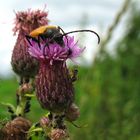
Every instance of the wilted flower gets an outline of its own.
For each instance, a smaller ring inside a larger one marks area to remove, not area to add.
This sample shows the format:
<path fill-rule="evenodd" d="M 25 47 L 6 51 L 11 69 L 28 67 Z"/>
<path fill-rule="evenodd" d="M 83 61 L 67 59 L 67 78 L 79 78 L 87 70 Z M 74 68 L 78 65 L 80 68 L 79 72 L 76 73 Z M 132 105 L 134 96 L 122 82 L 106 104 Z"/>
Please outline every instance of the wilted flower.
<path fill-rule="evenodd" d="M 27 35 L 34 29 L 40 26 L 48 24 L 48 20 L 47 17 L 48 13 L 44 11 L 38 10 L 33 11 L 31 10 L 27 10 L 29 11 L 25 11 L 17 12 L 16 14 L 15 23 L 14 21 L 15 27 L 13 28 L 14 36 L 17 32 L 18 33 L 18 37 L 14 48 L 13 51 L 11 63 L 14 71 L 16 73 L 22 77 L 27 77 L 25 78 L 34 77 L 38 70 L 38 62 L 36 59 L 29 55 L 28 50 L 28 44 L 25 38 L 25 35 Z"/>
<path fill-rule="evenodd" d="M 18 117 L 13 120 L 9 122 L 3 127 L 1 131 L 2 135 L 2 136 L 1 140 L 27 140 L 27 133 L 29 129 L 31 126 L 31 122 L 28 120 L 22 117 Z"/>
<path fill-rule="evenodd" d="M 47 25 L 48 23 L 48 18 L 47 20 L 48 13 L 44 11 L 38 10 L 33 10 L 29 9 L 26 11 L 22 11 L 15 13 L 16 15 L 16 17 L 14 22 L 15 26 L 15 27 L 13 28 L 14 36 L 17 32 L 24 31 L 23 35 L 25 33 L 29 33 L 34 29 L 38 27 L 43 25 Z"/>
<path fill-rule="evenodd" d="M 62 112 L 66 110 L 71 104 L 74 100 L 74 90 L 72 80 L 66 65 L 66 60 L 68 59 L 72 59 L 72 60 L 77 57 L 82 53 L 84 49 L 80 49 L 78 46 L 77 42 L 74 41 L 74 37 L 66 36 L 68 37 L 63 37 L 64 45 L 65 46 L 61 46 L 55 42 L 52 43 L 48 42 L 48 45 L 46 45 L 47 41 L 41 41 L 40 45 L 38 45 L 38 43 L 31 39 L 30 43 L 29 51 L 30 55 L 36 58 L 40 61 L 40 69 L 36 79 L 36 83 L 37 97 L 42 107 L 47 109 L 53 112 Z"/>

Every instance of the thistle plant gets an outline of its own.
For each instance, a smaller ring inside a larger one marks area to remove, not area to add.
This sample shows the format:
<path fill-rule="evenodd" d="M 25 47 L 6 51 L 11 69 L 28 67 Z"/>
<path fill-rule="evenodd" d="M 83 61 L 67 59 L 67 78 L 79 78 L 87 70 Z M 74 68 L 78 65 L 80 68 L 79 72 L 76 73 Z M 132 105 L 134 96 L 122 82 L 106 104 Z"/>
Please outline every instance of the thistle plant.
<path fill-rule="evenodd" d="M 55 140 L 60 140 L 68 138 L 68 134 L 66 125 L 65 124 L 65 120 L 67 120 L 71 122 L 76 120 L 79 116 L 80 112 L 79 113 L 79 108 L 75 105 L 74 100 L 75 95 L 74 90 L 73 84 L 74 80 L 74 75 L 71 75 L 66 63 L 67 60 L 70 59 L 74 61 L 75 58 L 79 57 L 82 52 L 83 52 L 85 48 L 79 48 L 78 45 L 77 40 L 76 42 L 73 35 L 72 37 L 67 35 L 62 38 L 63 42 L 63 46 L 54 41 L 51 41 L 51 43 L 49 39 L 42 40 L 39 44 L 36 40 L 32 39 L 30 39 L 29 54 L 37 59 L 38 59 L 39 63 L 40 63 L 39 72 L 35 78 L 35 82 L 36 96 L 42 108 L 49 110 L 49 114 L 41 119 L 40 124 L 42 126 L 43 130 L 48 138 L 48 139 Z"/>
<path fill-rule="evenodd" d="M 29 80 L 29 78 L 32 78 L 37 74 L 38 70 L 38 62 L 36 59 L 29 55 L 28 50 L 28 44 L 25 38 L 25 35 L 29 34 L 32 30 L 42 25 L 44 25 L 48 24 L 48 20 L 47 17 L 48 13 L 44 11 L 38 10 L 34 10 L 28 9 L 30 10 L 14 13 L 16 14 L 15 23 L 14 21 L 15 26 L 13 29 L 14 35 L 18 34 L 18 35 L 15 46 L 14 47 L 12 55 L 11 64 L 14 72 L 19 75 L 21 79 L 21 83 L 30 81 Z"/>
<path fill-rule="evenodd" d="M 20 76 L 20 84 L 19 88 L 17 92 L 17 108 L 15 112 L 16 116 L 24 116 L 25 113 L 29 112 L 30 102 L 30 97 L 26 97 L 27 94 L 30 94 L 30 96 L 33 92 L 32 82 L 28 82 L 30 81 L 30 78 L 34 78 L 34 77 L 38 72 L 39 63 L 36 59 L 29 55 L 28 50 L 28 44 L 26 40 L 25 35 L 29 34 L 32 30 L 42 25 L 44 25 L 48 24 L 48 20 L 47 17 L 48 13 L 44 11 L 38 10 L 32 10 L 30 9 L 26 11 L 17 12 L 16 15 L 15 22 L 15 26 L 13 29 L 14 34 L 18 33 L 18 35 L 16 43 L 13 50 L 11 62 L 14 72 Z"/>
<path fill-rule="evenodd" d="M 34 78 L 34 76 L 38 73 L 39 63 L 39 62 L 28 53 L 28 44 L 26 40 L 25 35 L 29 34 L 32 30 L 42 25 L 44 25 L 48 24 L 48 20 L 47 17 L 48 13 L 44 11 L 38 10 L 34 10 L 28 9 L 30 10 L 14 13 L 16 14 L 15 23 L 14 21 L 15 26 L 13 29 L 14 35 L 18 34 L 17 40 L 12 53 L 11 63 L 13 70 L 20 78 L 19 86 L 16 92 L 17 101 L 17 105 L 16 107 L 9 103 L 0 103 L 3 105 L 7 106 L 8 110 L 11 114 L 11 120 L 8 121 L 3 124 L 3 126 L 0 131 L 0 139 L 5 140 L 26 140 L 27 138 L 27 132 L 31 126 L 31 122 L 27 119 L 25 118 L 25 114 L 29 112 L 30 110 L 30 101 L 32 96 L 33 96 L 34 89 L 33 82 L 29 79 Z"/>
<path fill-rule="evenodd" d="M 97 33 L 93 31 L 87 30 L 83 30 L 73 31 L 65 34 L 62 29 L 63 35 L 60 31 L 58 27 L 52 26 L 48 26 L 47 12 L 38 10 L 34 11 L 28 10 L 28 11 L 16 13 L 15 26 L 13 30 L 15 35 L 18 31 L 18 37 L 15 46 L 13 50 L 11 63 L 13 68 L 14 72 L 20 76 L 20 80 L 19 87 L 16 94 L 17 96 L 17 106 L 15 107 L 9 103 L 5 104 L 11 114 L 11 120 L 10 120 L 4 124 L 0 131 L 0 139 L 5 140 L 24 140 L 31 139 L 36 134 L 41 134 L 41 137 L 47 140 L 64 140 L 69 139 L 69 135 L 68 130 L 66 125 L 66 121 L 73 123 L 73 121 L 77 120 L 80 115 L 80 111 L 78 107 L 75 102 L 75 98 L 74 83 L 77 79 L 77 70 L 71 71 L 67 65 L 67 60 L 70 59 L 75 63 L 75 59 L 81 55 L 85 48 L 80 48 L 77 40 L 76 42 L 74 36 L 69 36 L 70 33 L 87 31 L 96 34 L 99 40 L 99 37 Z M 36 97 L 42 108 L 47 111 L 40 119 L 37 123 L 33 123 L 26 118 L 26 113 L 30 112 L 30 101 L 32 96 L 35 96 L 34 92 L 36 93 Z M 44 36 L 43 34 L 46 30 L 46 35 Z M 36 32 L 40 34 L 36 37 Z M 33 37 L 30 35 L 34 35 Z"/>
<path fill-rule="evenodd" d="M 73 37 L 68 36 L 63 38 L 64 43 L 64 47 L 61 46 L 55 42 L 53 43 L 48 43 L 48 46 L 46 46 L 47 41 L 43 41 L 39 46 L 37 41 L 32 40 L 30 41 L 31 45 L 30 44 L 29 51 L 30 55 L 36 58 L 40 61 L 40 65 L 39 72 L 36 77 L 35 83 L 37 95 L 37 99 L 38 99 L 42 107 L 49 110 L 50 111 L 57 113 L 65 111 L 73 102 L 74 100 L 74 93 L 73 82 L 66 64 L 67 59 L 72 59 L 72 60 L 77 57 L 85 50 L 78 47 L 77 42 L 74 41 L 74 37 Z"/>

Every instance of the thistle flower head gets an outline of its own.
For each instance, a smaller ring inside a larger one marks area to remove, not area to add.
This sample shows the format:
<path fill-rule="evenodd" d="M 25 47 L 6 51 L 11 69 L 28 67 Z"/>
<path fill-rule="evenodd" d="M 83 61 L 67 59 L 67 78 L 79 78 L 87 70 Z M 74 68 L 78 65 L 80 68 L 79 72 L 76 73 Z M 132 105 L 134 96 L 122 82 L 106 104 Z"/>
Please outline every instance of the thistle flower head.
<path fill-rule="evenodd" d="M 29 40 L 29 48 L 28 50 L 30 55 L 34 57 L 39 60 L 40 64 L 40 67 L 38 75 L 36 77 L 36 91 L 37 97 L 42 107 L 52 112 L 59 113 L 63 112 L 69 108 L 69 107 L 74 100 L 74 90 L 73 86 L 72 79 L 66 65 L 66 60 L 69 59 L 73 60 L 74 59 L 78 57 L 83 52 L 84 48 L 82 49 L 78 47 L 78 42 L 75 42 L 74 37 L 68 36 L 63 36 L 61 33 L 60 36 L 55 35 L 51 38 L 44 36 L 43 37 L 45 38 L 41 38 L 42 36 L 38 36 L 38 40 L 32 38 Z M 61 38 L 56 38 L 59 37 Z"/>
<path fill-rule="evenodd" d="M 29 9 L 26 11 L 22 11 L 15 13 L 16 15 L 15 22 L 14 20 L 15 27 L 13 29 L 14 35 L 19 31 L 21 30 L 27 33 L 28 33 L 32 30 L 42 25 L 47 25 L 48 23 L 48 18 L 47 20 L 48 13 L 44 11 L 38 10 L 33 10 Z M 37 25 L 35 28 L 36 23 Z"/>
<path fill-rule="evenodd" d="M 13 50 L 11 64 L 14 71 L 14 72 L 23 77 L 34 77 L 38 71 L 38 68 L 39 64 L 37 60 L 31 56 L 29 55 L 28 50 L 28 44 L 26 40 L 25 35 L 29 34 L 29 32 L 30 32 L 36 28 L 40 26 L 48 24 L 48 20 L 47 17 L 48 13 L 44 11 L 38 10 L 32 10 L 30 9 L 26 11 L 17 12 L 16 14 L 15 23 L 14 21 L 15 26 L 13 29 L 14 34 L 18 33 L 18 37 L 15 45 Z"/>
<path fill-rule="evenodd" d="M 31 126 L 31 122 L 28 120 L 22 117 L 18 117 L 13 120 L 9 122 L 2 128 L 2 132 L 4 140 L 26 140 L 27 138 L 27 132 Z"/>
<path fill-rule="evenodd" d="M 67 130 L 59 129 L 53 129 L 51 132 L 50 136 L 51 140 L 65 140 L 69 137 L 68 134 Z"/>
<path fill-rule="evenodd" d="M 31 42 L 29 49 L 29 51 L 30 55 L 40 60 L 41 61 L 45 61 L 46 59 L 47 63 L 49 61 L 51 65 L 52 65 L 54 61 L 66 61 L 68 59 L 74 60 L 73 59 L 78 57 L 83 52 L 84 48 L 82 48 L 78 47 L 78 42 L 75 42 L 74 37 L 75 36 L 70 37 L 72 36 L 64 36 L 63 38 L 64 46 L 62 46 L 59 44 L 55 42 L 51 43 L 50 42 L 49 40 L 45 41 L 42 41 L 39 46 L 38 42 L 35 41 L 31 39 L 30 44 Z"/>

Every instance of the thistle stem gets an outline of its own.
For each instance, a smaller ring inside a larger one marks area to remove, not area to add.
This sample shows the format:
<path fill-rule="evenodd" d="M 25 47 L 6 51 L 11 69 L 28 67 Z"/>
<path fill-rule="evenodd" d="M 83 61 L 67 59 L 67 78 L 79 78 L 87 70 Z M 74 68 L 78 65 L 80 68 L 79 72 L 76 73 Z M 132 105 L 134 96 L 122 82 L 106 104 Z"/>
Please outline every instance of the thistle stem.
<path fill-rule="evenodd" d="M 27 97 L 20 95 L 19 98 L 19 103 L 16 109 L 15 115 L 16 114 L 18 116 L 25 116 L 25 112 L 24 112 L 26 105 L 27 101 Z"/>
<path fill-rule="evenodd" d="M 29 83 L 29 81 L 27 82 L 28 81 L 23 81 L 21 85 L 19 87 L 17 94 L 17 107 L 15 113 L 16 116 L 23 116 L 24 118 L 25 114 L 26 113 L 30 111 L 30 100 L 33 95 L 34 90 L 33 85 L 33 80 L 32 83 Z"/>

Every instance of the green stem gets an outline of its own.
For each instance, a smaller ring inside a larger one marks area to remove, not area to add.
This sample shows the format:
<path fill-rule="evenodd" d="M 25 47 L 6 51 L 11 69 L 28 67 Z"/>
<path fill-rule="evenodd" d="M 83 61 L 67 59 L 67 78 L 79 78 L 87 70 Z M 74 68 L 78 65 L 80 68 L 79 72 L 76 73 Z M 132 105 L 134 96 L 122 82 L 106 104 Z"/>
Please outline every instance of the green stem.
<path fill-rule="evenodd" d="M 24 117 L 27 112 L 29 112 L 30 108 L 29 110 L 30 106 L 30 100 L 33 96 L 34 94 L 33 81 L 30 81 L 30 83 L 26 83 L 26 80 L 25 82 L 23 78 L 22 80 L 22 85 L 20 85 L 18 91 L 17 96 L 18 94 L 17 98 L 18 100 L 17 107 L 15 113 L 16 116 L 20 116 Z"/>
<path fill-rule="evenodd" d="M 19 99 L 20 100 L 18 106 L 17 106 L 15 114 L 18 116 L 24 116 L 25 115 L 24 110 L 26 105 L 27 99 L 25 96 L 20 96 Z"/>

